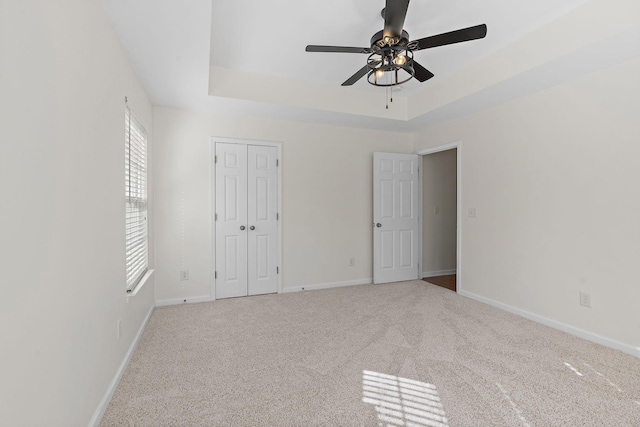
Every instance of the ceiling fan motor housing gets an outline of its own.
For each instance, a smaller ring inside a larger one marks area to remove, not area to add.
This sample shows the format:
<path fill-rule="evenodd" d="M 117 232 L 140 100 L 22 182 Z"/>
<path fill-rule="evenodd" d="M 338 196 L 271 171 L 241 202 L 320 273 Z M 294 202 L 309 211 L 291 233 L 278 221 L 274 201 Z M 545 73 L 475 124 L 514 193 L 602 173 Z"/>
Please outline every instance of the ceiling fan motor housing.
<path fill-rule="evenodd" d="M 370 42 L 371 48 L 374 51 L 385 47 L 389 47 L 396 46 L 399 48 L 406 48 L 409 43 L 409 34 L 403 30 L 401 36 L 384 36 L 384 30 L 381 30 L 373 35 Z"/>

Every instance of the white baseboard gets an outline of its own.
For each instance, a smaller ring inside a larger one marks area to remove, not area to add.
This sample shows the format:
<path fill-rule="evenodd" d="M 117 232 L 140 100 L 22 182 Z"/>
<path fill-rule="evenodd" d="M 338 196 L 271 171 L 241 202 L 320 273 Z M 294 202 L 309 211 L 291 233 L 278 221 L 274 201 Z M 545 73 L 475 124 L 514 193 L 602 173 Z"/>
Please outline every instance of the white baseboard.
<path fill-rule="evenodd" d="M 175 298 L 160 300 L 156 300 L 156 307 L 161 307 L 174 305 L 178 305 L 188 303 L 195 303 L 208 302 L 213 300 L 208 294 L 204 296 L 193 297 L 179 298 Z"/>
<path fill-rule="evenodd" d="M 534 321 L 588 340 L 623 352 L 640 358 L 640 348 L 635 348 L 631 346 L 599 335 L 535 314 L 473 293 L 461 290 L 458 290 L 458 294 L 475 300 L 495 307 L 511 313 L 519 315 L 530 320 Z"/>
<path fill-rule="evenodd" d="M 98 427 L 106 410 L 108 405 L 111 400 L 119 382 L 130 360 L 142 334 L 156 306 L 152 306 L 146 316 L 126 354 L 109 386 L 89 423 L 89 427 Z"/>
<path fill-rule="evenodd" d="M 372 284 L 372 278 L 366 278 L 364 279 L 360 279 L 348 281 L 336 282 L 329 283 L 315 284 L 293 287 L 287 287 L 282 289 L 282 293 L 297 292 L 301 291 L 316 290 L 350 286 L 369 284 Z"/>
<path fill-rule="evenodd" d="M 422 271 L 422 278 L 434 277 L 439 276 L 449 275 L 456 274 L 456 269 L 452 269 L 448 270 L 443 270 L 426 272 Z"/>
<path fill-rule="evenodd" d="M 280 293 L 286 293 L 312 290 L 316 290 L 333 288 L 368 284 L 372 284 L 372 278 L 366 278 L 356 280 L 336 282 L 316 284 L 306 285 L 294 287 L 286 287 L 282 289 Z M 204 296 L 184 298 L 175 298 L 160 300 L 156 300 L 156 307 L 160 307 L 190 303 L 196 303 L 214 301 L 208 294 Z"/>

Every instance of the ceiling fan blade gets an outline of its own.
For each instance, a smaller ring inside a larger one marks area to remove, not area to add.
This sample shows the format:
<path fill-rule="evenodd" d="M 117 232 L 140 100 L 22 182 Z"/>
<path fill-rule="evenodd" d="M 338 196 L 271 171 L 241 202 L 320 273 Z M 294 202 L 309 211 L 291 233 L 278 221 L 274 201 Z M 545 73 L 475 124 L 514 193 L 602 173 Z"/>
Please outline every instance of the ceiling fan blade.
<path fill-rule="evenodd" d="M 368 65 L 365 65 L 348 79 L 344 82 L 343 81 L 342 86 L 348 86 L 352 85 L 360 79 L 365 75 L 367 74 L 370 69 Z"/>
<path fill-rule="evenodd" d="M 423 82 L 435 76 L 434 75 L 434 74 L 415 61 L 413 61 L 413 67 L 415 72 L 414 76 L 418 81 Z"/>
<path fill-rule="evenodd" d="M 402 35 L 403 28 L 409 3 L 409 0 L 386 0 L 386 5 L 384 11 L 384 16 L 385 22 L 383 36 L 388 37 L 397 37 Z"/>
<path fill-rule="evenodd" d="M 315 45 L 309 45 L 305 47 L 305 51 L 310 52 L 322 52 L 345 53 L 359 53 L 366 54 L 371 53 L 371 48 L 355 47 L 329 46 Z"/>
<path fill-rule="evenodd" d="M 359 70 L 342 84 L 342 86 L 348 86 L 352 85 L 364 76 L 370 71 L 371 71 L 373 67 L 377 66 L 382 61 L 375 60 L 377 61 L 372 61 L 368 64 L 363 67 Z"/>
<path fill-rule="evenodd" d="M 420 39 L 410 43 L 416 43 L 417 41 L 418 46 L 415 50 L 419 50 L 436 47 L 462 42 L 484 38 L 487 33 L 487 28 L 486 24 L 479 25 L 441 34 Z"/>

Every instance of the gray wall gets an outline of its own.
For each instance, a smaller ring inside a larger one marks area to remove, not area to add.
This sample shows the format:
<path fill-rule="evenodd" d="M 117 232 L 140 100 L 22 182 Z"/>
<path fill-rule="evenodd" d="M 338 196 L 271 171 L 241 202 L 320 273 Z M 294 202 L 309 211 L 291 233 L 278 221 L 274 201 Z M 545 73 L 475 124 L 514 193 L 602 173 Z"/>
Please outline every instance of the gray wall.
<path fill-rule="evenodd" d="M 126 96 L 150 132 L 152 128 L 152 107 L 100 6 L 93 0 L 57 0 L 1 1 L 0 6 L 0 172 L 0 264 L 2 297 L 0 301 L 0 426 L 88 426 L 154 302 L 153 280 L 145 285 L 135 297 L 127 297 L 125 290 L 124 119 Z M 118 339 L 117 319 L 121 319 L 121 333 Z M 149 218 L 153 224 L 153 208 Z"/>
<path fill-rule="evenodd" d="M 423 156 L 423 252 L 423 260 L 422 267 L 423 277 L 445 274 L 451 274 L 456 268 L 456 223 L 457 219 L 456 202 L 457 168 L 456 161 L 457 149 L 448 150 Z"/>

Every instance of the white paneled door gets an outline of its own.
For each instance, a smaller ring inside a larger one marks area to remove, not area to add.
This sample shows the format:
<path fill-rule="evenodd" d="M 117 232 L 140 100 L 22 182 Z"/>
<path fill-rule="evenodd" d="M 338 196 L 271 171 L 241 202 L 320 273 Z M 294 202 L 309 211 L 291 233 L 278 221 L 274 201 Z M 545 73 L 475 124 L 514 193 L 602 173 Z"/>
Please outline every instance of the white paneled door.
<path fill-rule="evenodd" d="M 248 295 L 255 295 L 277 292 L 277 231 L 278 227 L 277 210 L 277 147 L 257 146 L 248 145 L 248 222 Z"/>
<path fill-rule="evenodd" d="M 278 292 L 277 244 L 278 224 L 277 209 L 278 205 L 277 196 L 277 147 L 227 143 L 215 143 L 216 160 L 215 173 L 215 297 L 216 299 Z"/>
<path fill-rule="evenodd" d="M 384 283 L 418 279 L 419 275 L 420 240 L 419 235 L 419 155 L 375 152 L 374 157 L 373 231 L 374 245 L 374 283 Z"/>

